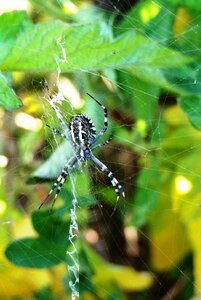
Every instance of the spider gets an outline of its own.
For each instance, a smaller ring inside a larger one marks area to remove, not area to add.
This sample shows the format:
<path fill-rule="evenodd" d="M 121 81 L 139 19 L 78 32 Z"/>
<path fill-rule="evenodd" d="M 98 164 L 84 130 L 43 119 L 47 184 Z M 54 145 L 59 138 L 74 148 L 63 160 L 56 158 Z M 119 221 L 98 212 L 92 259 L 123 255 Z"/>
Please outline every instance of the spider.
<path fill-rule="evenodd" d="M 96 167 L 107 175 L 110 180 L 113 187 L 117 196 L 117 203 L 121 194 L 124 199 L 125 197 L 124 190 L 122 186 L 107 167 L 107 166 L 98 159 L 93 155 L 92 151 L 105 145 L 108 144 L 111 139 L 111 135 L 104 143 L 95 144 L 103 135 L 107 131 L 108 127 L 108 115 L 107 108 L 91 95 L 87 93 L 104 111 L 104 126 L 97 135 L 96 129 L 94 124 L 90 118 L 83 114 L 78 114 L 72 117 L 69 123 L 69 129 L 65 124 L 54 106 L 53 107 L 59 119 L 63 131 L 60 131 L 48 125 L 47 126 L 52 129 L 55 134 L 58 134 L 65 138 L 69 138 L 75 151 L 75 155 L 67 161 L 63 168 L 61 173 L 56 180 L 53 185 L 47 196 L 44 200 L 39 207 L 39 209 L 47 202 L 51 194 L 56 190 L 55 194 L 53 199 L 52 206 L 53 207 L 62 187 L 66 180 L 69 174 L 69 172 L 74 166 L 78 162 L 82 163 L 87 161 L 91 161 L 94 165 Z"/>

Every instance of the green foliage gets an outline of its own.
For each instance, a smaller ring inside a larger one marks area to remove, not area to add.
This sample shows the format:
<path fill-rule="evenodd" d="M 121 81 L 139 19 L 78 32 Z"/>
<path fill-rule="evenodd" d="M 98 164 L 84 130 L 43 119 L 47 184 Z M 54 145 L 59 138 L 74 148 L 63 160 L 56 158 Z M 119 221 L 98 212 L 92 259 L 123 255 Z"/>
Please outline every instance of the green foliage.
<path fill-rule="evenodd" d="M 183 97 L 179 99 L 179 103 L 181 107 L 184 111 L 189 119 L 192 123 L 192 125 L 199 129 L 200 131 L 201 127 L 201 122 L 200 118 L 201 112 L 201 98 L 198 94 L 198 96 L 193 96 L 195 97 L 189 96 Z M 192 106 L 192 102 L 193 100 L 193 104 Z"/>
<path fill-rule="evenodd" d="M 199 208 L 201 196 L 200 187 L 201 124 L 200 43 L 201 28 L 198 4 L 191 1 L 140 1 L 127 12 L 116 18 L 117 9 L 112 15 L 85 1 L 74 1 L 75 13 L 71 13 L 66 1 L 47 1 L 31 0 L 32 6 L 30 15 L 23 11 L 13 11 L 0 15 L 0 104 L 3 108 L 0 113 L 0 150 L 8 159 L 8 166 L 0 168 L 0 212 L 3 217 L 1 238 L 2 242 L 0 261 L 2 265 L 1 286 L 17 281 L 16 276 L 27 282 L 27 289 L 10 288 L 0 291 L 0 299 L 25 299 L 35 294 L 37 299 L 65 299 L 69 291 L 65 266 L 72 262 L 66 252 L 74 249 L 68 238 L 72 201 L 76 197 L 78 201 L 77 218 L 79 233 L 76 243 L 79 259 L 80 279 L 79 285 L 81 300 L 126 300 L 128 293 L 139 292 L 139 299 L 153 300 L 152 290 L 163 288 L 158 298 L 165 299 L 170 297 L 172 290 L 176 291 L 175 299 L 190 299 L 201 291 L 200 212 Z M 59 123 L 46 98 L 41 78 L 45 78 L 52 94 L 64 81 L 68 100 L 61 104 L 61 113 L 67 125 L 73 114 L 84 113 L 92 119 L 98 131 L 103 127 L 103 113 L 94 101 L 85 94 L 90 92 L 106 106 L 110 112 L 109 127 L 105 139 L 112 134 L 113 140 L 109 145 L 94 152 L 111 170 L 126 190 L 126 206 L 123 211 L 123 200 L 119 199 L 116 212 L 111 216 L 116 199 L 114 189 L 90 164 L 74 170 L 62 189 L 53 210 L 46 209 L 33 212 L 45 198 L 51 185 L 45 186 L 42 181 L 51 181 L 57 178 L 66 162 L 74 154 L 70 143 L 54 136 L 52 130 L 31 127 L 32 121 L 41 124 L 40 119 L 49 125 L 59 129 Z M 19 111 L 34 117 L 18 124 Z M 162 273 L 166 279 L 162 282 L 152 279 Z M 31 284 L 25 274 L 35 279 L 37 283 Z M 80 102 L 77 106 L 73 101 L 78 93 Z M 12 119 L 10 112 L 2 110 L 17 110 Z M 26 215 L 31 215 L 31 221 L 27 223 Z M 134 270 L 135 261 L 141 271 Z M 44 278 L 42 284 L 36 278 Z M 32 275 L 31 271 L 42 272 Z M 93 249 L 100 249 L 99 254 Z"/>
<path fill-rule="evenodd" d="M 174 7 L 186 7 L 188 9 L 195 11 L 200 11 L 201 3 L 200 1 L 190 0 L 183 0 L 185 1 L 177 0 L 168 0 L 167 2 L 171 4 Z"/>
<path fill-rule="evenodd" d="M 138 179 L 138 192 L 137 190 L 134 206 L 133 216 L 133 220 L 132 221 L 135 226 L 140 226 L 144 225 L 147 221 L 147 218 L 150 212 L 151 211 L 155 209 L 160 197 L 160 187 L 157 179 L 160 175 L 159 166 L 159 160 L 157 160 L 153 157 L 152 156 L 150 164 L 150 168 L 146 169 L 143 170 L 140 175 Z"/>
<path fill-rule="evenodd" d="M 10 244 L 6 250 L 6 255 L 9 260 L 15 264 L 19 266 L 27 267 L 32 268 L 48 268 L 60 263 L 65 260 L 65 248 L 39 238 L 25 238 L 23 239 L 14 241 Z M 46 252 L 48 248 L 48 253 Z"/>
<path fill-rule="evenodd" d="M 135 68 L 139 67 L 143 64 L 145 68 L 169 68 L 179 66 L 192 61 L 191 57 L 184 56 L 180 53 L 164 47 L 149 39 L 131 30 L 120 36 L 112 40 L 110 31 L 105 23 L 94 24 L 96 23 L 77 25 L 69 25 L 55 20 L 54 22 L 29 26 L 25 31 L 18 36 L 9 47 L 9 52 L 7 56 L 5 54 L 0 60 L 1 61 L 0 68 L 3 70 L 41 71 L 46 72 L 56 71 L 58 67 L 57 62 L 64 60 L 62 53 L 62 46 L 67 55 L 66 59 L 60 67 L 62 72 L 72 71 L 81 69 L 88 70 L 95 70 L 107 67 L 120 68 L 132 66 Z M 11 39 L 12 33 L 7 32 L 6 39 Z M 19 46 L 22 54 L 19 56 Z M 149 49 L 149 56 L 147 56 L 147 49 Z M 4 29 L 0 27 L 0 32 Z M 12 17 L 15 18 L 15 12 Z M 43 46 L 41 49 L 41 40 Z"/>
<path fill-rule="evenodd" d="M 0 49 L 1 54 L 0 58 L 0 61 L 3 62 L 4 60 L 9 54 L 15 42 L 17 37 L 27 29 L 31 24 L 31 22 L 25 12 L 15 11 L 16 12 L 2 14 L 0 17 L 0 24 L 1 22 L 0 31 L 0 42 L 1 40 Z"/>
<path fill-rule="evenodd" d="M 66 159 L 69 159 L 72 155 L 73 154 L 72 149 L 69 142 L 67 141 L 66 141 L 60 145 L 45 162 L 44 164 L 43 164 L 33 173 L 29 182 L 33 182 L 37 179 L 51 178 L 51 179 L 56 177 L 60 174 L 63 167 L 65 165 Z M 60 157 L 59 161 L 58 162 L 58 157 Z M 66 155 L 67 152 L 67 157 Z"/>
<path fill-rule="evenodd" d="M 37 238 L 25 238 L 11 242 L 8 246 L 5 253 L 8 259 L 17 265 L 32 268 L 49 268 L 62 262 L 66 259 L 66 253 L 67 242 L 66 233 L 69 226 L 69 222 L 65 222 L 56 216 L 47 211 L 43 212 L 41 211 L 37 211 L 32 214 L 32 223 L 34 228 L 39 235 Z"/>
<path fill-rule="evenodd" d="M 21 102 L 15 94 L 15 92 L 11 89 L 5 76 L 0 71 L 0 106 L 2 106 L 6 109 L 9 110 L 13 110 L 18 108 L 22 106 L 22 104 Z"/>

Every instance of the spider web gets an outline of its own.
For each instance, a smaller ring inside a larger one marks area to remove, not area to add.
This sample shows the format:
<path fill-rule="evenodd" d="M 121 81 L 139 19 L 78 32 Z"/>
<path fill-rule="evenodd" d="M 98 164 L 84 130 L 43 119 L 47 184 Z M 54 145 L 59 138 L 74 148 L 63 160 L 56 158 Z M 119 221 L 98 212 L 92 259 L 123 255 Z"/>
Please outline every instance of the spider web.
<path fill-rule="evenodd" d="M 189 122 L 186 118 L 183 125 L 186 129 L 176 136 L 172 135 L 164 134 L 164 123 L 169 123 L 172 131 L 177 122 L 177 115 L 172 113 L 171 100 L 167 94 L 162 100 L 158 113 L 149 120 L 150 126 L 152 144 L 152 148 L 149 148 L 146 143 L 140 141 L 143 136 L 143 123 L 138 122 L 135 126 L 139 126 L 139 137 L 137 137 L 131 142 L 130 138 L 121 134 L 119 128 L 123 130 L 133 128 L 133 112 L 128 112 L 121 122 L 117 117 L 118 122 L 111 122 L 111 126 L 115 132 L 114 136 L 115 142 L 108 145 L 107 148 L 108 154 L 104 152 L 102 157 L 105 164 L 112 166 L 116 166 L 115 175 L 123 184 L 128 189 L 135 189 L 139 187 L 148 192 L 151 188 L 146 175 L 143 181 L 138 182 L 134 179 L 140 174 L 141 170 L 135 169 L 135 175 L 133 171 L 133 164 L 137 163 L 133 156 L 133 149 L 135 149 L 136 155 L 140 154 L 142 162 L 142 170 L 151 169 L 153 176 L 159 176 L 158 171 L 159 165 L 150 162 L 151 156 L 153 152 L 161 154 L 163 165 L 163 176 L 171 176 L 177 179 L 185 179 L 189 177 L 196 179 L 196 184 L 200 185 L 200 176 L 199 169 L 188 167 L 183 157 L 185 153 L 200 153 L 200 139 L 199 132 L 189 131 Z M 192 285 L 196 290 L 196 285 L 192 278 L 180 264 L 174 261 L 171 256 L 163 252 L 164 249 L 159 247 L 154 238 L 150 237 L 146 230 L 138 229 L 139 234 L 162 254 L 173 266 L 177 270 L 181 276 L 181 280 L 178 280 L 178 285 L 174 285 L 175 289 L 171 289 L 165 282 L 165 278 L 155 275 L 155 280 L 162 291 L 156 290 L 154 296 L 163 299 L 177 299 L 178 293 L 182 288 L 183 281 L 189 286 L 189 295 Z M 76 176 L 72 173 L 70 177 L 71 187 L 73 192 L 71 216 L 71 223 L 68 238 L 72 243 L 72 252 L 68 251 L 68 255 L 73 255 L 74 269 L 72 269 L 73 278 L 70 282 L 72 293 L 72 300 L 79 296 L 79 265 L 77 251 L 73 242 L 74 238 L 77 238 L 75 234 L 78 230 L 77 218 L 78 200 L 76 196 L 78 192 L 75 184 Z M 121 243 L 115 239 L 114 230 L 118 232 L 120 237 L 122 232 L 116 218 L 111 218 L 110 214 L 107 210 L 110 203 L 107 202 L 92 209 L 93 227 L 89 229 L 96 229 L 99 233 L 104 222 L 104 229 L 112 240 L 118 251 L 117 252 L 124 256 Z M 111 83 L 115 86 L 122 92 L 130 91 L 137 95 L 144 94 L 152 99 L 157 99 L 156 94 L 151 91 L 143 90 L 137 79 L 133 86 L 126 78 L 124 84 L 118 85 L 115 79 L 111 79 L 111 74 L 104 73 L 104 79 L 107 86 Z M 69 104 L 71 110 L 67 116 L 62 116 L 68 125 L 67 119 L 76 112 L 72 105 L 62 94 L 60 87 L 60 83 L 62 80 L 59 67 L 61 63 L 68 63 L 68 57 L 62 46 L 62 42 L 58 38 L 57 43 L 61 50 L 61 57 L 56 59 L 58 66 L 58 72 L 56 82 L 58 102 L 62 100 Z M 118 4 L 122 1 L 116 1 L 115 6 L 112 2 L 105 4 L 105 1 L 99 1 L 102 6 L 102 11 L 106 12 L 108 7 L 113 10 L 111 13 L 111 19 L 118 13 L 127 20 L 128 27 L 133 28 L 132 20 L 121 10 L 128 6 L 132 6 L 130 1 L 123 1 L 119 8 Z M 90 175 L 96 179 L 96 183 L 102 183 L 102 188 L 96 191 L 96 184 L 91 191 L 92 197 L 100 199 L 101 194 L 110 189 L 108 185 L 96 170 L 90 169 Z M 196 142 L 189 147 L 184 148 L 178 148 L 176 153 L 169 151 L 164 142 L 171 147 L 172 140 L 187 140 L 193 137 L 197 135 Z M 107 244 L 107 240 L 102 238 L 96 246 L 107 259 L 111 259 L 111 249 Z M 184 213 L 195 207 L 199 210 L 200 195 L 198 194 L 197 201 L 194 202 L 184 194 Z M 87 112 L 95 123 L 98 128 L 101 128 L 102 122 L 102 116 L 99 110 L 90 112 L 86 107 Z M 174 201 L 175 207 L 159 207 L 158 213 L 165 216 L 167 211 L 174 212 L 179 196 L 175 194 L 173 197 Z M 153 185 L 152 190 L 154 196 L 158 195 L 168 199 L 169 194 L 159 186 Z M 15 161 L 10 167 L 9 171 L 6 176 L 9 183 L 9 173 L 17 174 L 17 167 L 18 154 L 14 153 Z M 47 108 L 46 103 L 44 106 L 45 117 L 51 125 L 54 118 L 51 107 Z M 117 111 L 113 112 L 112 117 L 116 117 L 117 112 L 124 109 L 123 97 L 120 97 L 115 104 Z M 55 146 L 60 144 L 52 132 L 53 139 L 48 135 L 47 130 L 45 130 L 49 144 L 54 151 Z M 138 257 L 144 270 L 153 271 L 147 262 L 146 256 Z M 88 72 L 93 81 L 101 77 L 100 72 Z M 133 209 L 132 203 L 128 200 L 126 206 L 126 211 L 121 210 L 124 217 L 127 210 Z M 146 115 L 147 109 L 147 103 L 145 99 L 141 104 L 142 110 Z M 110 154 L 115 152 L 120 155 L 127 157 L 126 161 L 115 157 Z M 13 222 L 12 218 L 3 220 L 2 225 L 9 226 Z M 176 241 L 176 237 L 173 230 L 172 238 L 169 242 L 173 248 Z M 125 168 L 132 169 L 126 175 L 121 178 L 121 174 Z M 153 32 L 141 32 L 151 39 Z M 163 4 L 163 8 L 169 16 L 168 5 Z M 137 294 L 130 295 L 130 299 L 139 299 Z M 157 30 L 158 39 L 165 36 Z M 129 230 L 130 220 L 126 220 L 126 228 Z M 123 141 L 127 147 L 122 147 L 118 141 Z M 114 198 L 113 205 L 115 202 L 115 196 L 111 189 L 111 198 Z M 201 24 L 198 18 L 195 28 L 200 26 Z M 177 38 L 172 38 L 172 46 L 176 42 Z M 136 258 L 139 255 L 132 253 L 132 259 Z M 43 147 L 39 152 L 44 152 L 47 148 Z M 192 51 L 199 50 L 198 48 L 194 50 L 194 45 L 192 45 Z M 100 101 L 106 98 L 102 94 Z M 31 208 L 36 209 L 35 202 Z M 8 115 L 8 120 L 11 121 L 12 117 Z M 80 83 L 82 87 L 85 87 L 84 83 Z M 11 198 L 11 193 L 6 197 Z M 130 259 L 125 262 L 130 264 Z M 168 164 L 172 166 L 172 170 L 168 166 Z M 11 130 L 10 125 L 8 125 L 9 131 Z M 57 2 L 61 5 L 61 0 Z M 28 89 L 25 85 L 23 89 Z M 175 225 L 175 229 L 177 225 L 174 219 Z M 199 286 L 197 291 L 200 293 Z M 165 38 L 162 42 L 166 42 Z M 191 85 L 198 83 L 194 82 Z M 142 245 L 142 250 L 145 250 Z M 163 298 L 161 294 L 165 295 Z M 126 71 L 123 72 L 127 75 Z"/>
<path fill-rule="evenodd" d="M 72 300 L 76 300 L 79 296 L 79 260 L 78 251 L 75 242 L 77 238 L 79 229 L 78 227 L 76 210 L 78 206 L 78 200 L 76 196 L 75 186 L 74 181 L 72 176 L 70 176 L 72 187 L 72 193 L 73 197 L 72 202 L 72 207 L 70 210 L 70 222 L 68 238 L 72 249 L 66 251 L 70 259 L 70 263 L 68 259 L 67 267 L 69 275 L 69 286 L 72 292 L 71 297 Z M 65 122 L 59 108 L 65 98 L 62 92 L 60 85 L 60 76 L 61 72 L 60 68 L 60 64 L 68 63 L 67 56 L 65 50 L 60 42 L 60 40 L 58 37 L 57 43 L 61 47 L 62 57 L 64 58 L 56 58 L 57 63 L 58 67 L 58 71 L 57 84 L 58 92 L 49 99 L 49 103 L 55 114 L 58 120 L 63 132 L 68 140 L 69 142 L 70 139 L 68 127 Z M 57 143 L 55 135 L 54 137 Z"/>

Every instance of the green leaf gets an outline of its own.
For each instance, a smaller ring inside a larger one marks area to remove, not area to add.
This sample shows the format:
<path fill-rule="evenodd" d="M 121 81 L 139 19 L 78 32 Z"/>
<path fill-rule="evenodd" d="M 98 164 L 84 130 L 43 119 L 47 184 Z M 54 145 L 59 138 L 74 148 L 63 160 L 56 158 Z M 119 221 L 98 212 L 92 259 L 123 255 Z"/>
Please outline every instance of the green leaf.
<path fill-rule="evenodd" d="M 118 287 L 120 290 L 128 292 L 136 291 L 140 291 L 144 289 L 148 288 L 152 285 L 153 281 L 153 277 L 152 277 L 151 273 L 143 271 L 141 272 L 137 271 L 130 266 L 121 265 L 113 264 L 107 262 L 101 257 L 91 248 L 85 244 L 84 247 L 87 257 L 87 258 L 91 265 L 94 273 L 93 274 L 92 282 L 96 284 L 97 290 L 101 290 L 102 292 L 107 290 L 107 295 L 108 297 L 108 291 L 113 291 L 114 287 Z M 102 297 L 101 299 L 105 299 L 107 297 Z"/>
<path fill-rule="evenodd" d="M 0 72 L 0 106 L 4 107 L 5 109 L 10 110 L 17 109 L 22 106 L 22 102 L 20 100 L 16 95 L 14 91 L 9 85 L 7 80 L 5 76 Z"/>
<path fill-rule="evenodd" d="M 122 33 L 128 30 L 128 28 L 132 28 L 136 30 L 140 33 L 144 35 L 159 41 L 160 44 L 168 44 L 170 37 L 172 37 L 172 24 L 173 24 L 176 12 L 176 9 L 166 5 L 161 5 L 157 2 L 150 0 L 140 1 L 133 6 L 122 20 L 119 26 L 114 28 L 117 33 Z"/>
<path fill-rule="evenodd" d="M 3 70 L 13 70 L 36 71 L 50 72 L 58 70 L 58 64 L 60 61 L 60 68 L 62 72 L 84 69 L 85 70 L 98 70 L 106 67 L 115 68 L 124 68 L 128 66 L 149 66 L 153 68 L 169 68 L 182 65 L 191 61 L 192 59 L 181 54 L 180 53 L 157 44 L 157 43 L 135 32 L 134 30 L 129 31 L 113 40 L 111 40 L 110 31 L 105 23 L 93 23 L 78 25 L 73 25 L 69 26 L 63 22 L 55 21 L 57 22 L 46 23 L 34 25 L 18 36 L 8 56 L 1 62 L 0 67 Z"/>
<path fill-rule="evenodd" d="M 122 71 L 119 71 L 118 74 L 119 82 L 121 82 L 121 84 L 126 81 L 128 83 L 127 86 L 127 90 L 123 91 L 126 95 L 127 101 L 131 101 L 130 106 L 131 104 L 135 115 L 136 120 L 142 120 L 146 122 L 146 130 L 152 128 L 155 122 L 156 111 L 158 107 L 158 103 L 160 88 L 152 83 L 143 81 L 134 76 L 128 72 L 126 73 Z"/>
<path fill-rule="evenodd" d="M 197 12 L 200 12 L 201 8 L 201 2 L 200 0 L 194 1 L 196 0 L 191 1 L 193 0 L 167 0 L 167 3 L 171 4 L 174 7 L 184 7 L 190 10 L 193 10 Z M 164 4 L 163 0 L 158 1 L 161 2 L 162 6 Z"/>
<path fill-rule="evenodd" d="M 81 294 L 86 291 L 90 291 L 89 290 L 94 293 L 95 293 L 95 287 L 92 282 L 93 269 L 87 256 L 86 250 L 81 247 L 80 246 L 79 253 L 79 257 L 80 271 L 79 269 L 80 277 L 80 281 L 79 290 Z"/>
<path fill-rule="evenodd" d="M 65 221 L 62 221 L 60 215 L 55 211 L 51 214 L 49 210 L 47 211 L 37 211 L 32 214 L 32 220 L 33 226 L 40 236 L 37 238 L 29 238 L 19 239 L 10 243 L 7 248 L 5 253 L 8 259 L 15 264 L 20 266 L 36 268 L 46 268 L 51 267 L 64 261 L 67 259 L 66 254 L 66 249 L 69 243 L 68 236 L 69 222 Z"/>
<path fill-rule="evenodd" d="M 136 78 L 134 78 L 133 81 L 136 85 L 135 84 L 136 88 L 134 91 L 133 96 L 134 96 L 133 107 L 136 114 L 137 119 L 141 119 L 146 121 L 147 122 L 147 126 L 150 130 L 154 124 L 155 119 L 156 115 L 156 109 L 158 108 L 159 88 L 156 86 L 152 84 L 146 83 L 143 81 Z M 150 94 L 150 90 L 152 91 Z"/>
<path fill-rule="evenodd" d="M 62 221 L 60 217 L 55 213 L 54 214 L 48 210 L 40 210 L 33 212 L 32 217 L 32 223 L 34 228 L 39 234 L 42 238 L 55 243 L 59 243 L 59 244 L 64 246 L 65 247 L 67 246 L 68 234 L 69 226 L 69 222 L 66 222 Z"/>
<path fill-rule="evenodd" d="M 149 237 L 151 241 L 150 248 L 150 253 L 151 265 L 153 269 L 159 272 L 166 272 L 173 268 L 181 262 L 189 250 L 189 241 L 186 234 L 184 234 L 185 227 L 180 220 L 177 213 L 174 212 L 177 210 L 172 207 L 172 203 L 171 192 L 167 195 L 167 191 L 171 191 L 172 187 L 168 179 L 164 184 L 161 190 L 157 204 L 151 212 L 149 223 Z M 173 198 L 177 198 L 177 195 L 174 194 Z M 172 176 L 169 176 L 170 181 Z M 173 240 L 173 243 L 169 242 Z"/>
<path fill-rule="evenodd" d="M 31 22 L 28 18 L 27 14 L 23 11 L 14 11 L 14 12 L 2 14 L 0 17 L 0 61 L 3 61 L 5 57 L 9 56 L 9 53 L 12 47 L 14 42 L 21 32 L 25 31 L 31 24 Z M 21 49 L 21 47 L 17 50 Z"/>
<path fill-rule="evenodd" d="M 9 70 L 26 71 L 49 72 L 58 70 L 58 63 L 61 72 L 69 72 L 81 69 L 87 71 L 109 68 L 130 68 L 134 75 L 143 80 L 151 82 L 162 87 L 181 94 L 182 89 L 176 86 L 175 83 L 167 78 L 164 69 L 178 68 L 195 60 L 195 58 L 188 57 L 183 55 L 179 52 L 168 48 L 159 44 L 155 41 L 140 34 L 135 32 L 135 30 L 130 30 L 112 40 L 111 35 L 111 28 L 102 22 L 96 23 L 69 25 L 60 21 L 54 21 L 54 22 L 25 26 L 26 31 L 19 32 L 14 41 L 12 38 L 9 45 L 3 39 L 2 44 L 4 48 L 9 49 L 0 54 L 0 69 L 8 71 Z M 4 26 L 0 23 L 0 32 L 4 30 Z M 7 33 L 8 38 L 10 33 Z"/>
<path fill-rule="evenodd" d="M 68 160 L 73 154 L 72 148 L 69 142 L 65 141 L 57 147 L 57 148 L 47 160 L 32 174 L 30 179 L 27 181 L 30 183 L 43 179 L 52 179 L 57 177 L 61 172 L 61 171 Z"/>
<path fill-rule="evenodd" d="M 149 168 L 143 170 L 140 175 L 138 181 L 138 188 L 136 196 L 135 195 L 134 211 L 132 219 L 132 224 L 134 224 L 134 226 L 140 226 L 144 225 L 147 220 L 149 213 L 153 210 L 157 203 L 159 199 L 160 193 L 160 183 L 157 178 L 160 178 L 159 165 L 159 161 L 154 157 L 151 162 Z"/>
<path fill-rule="evenodd" d="M 27 267 L 32 268 L 48 268 L 58 264 L 65 260 L 66 253 L 65 252 L 65 247 L 64 247 L 58 243 L 56 244 L 41 238 L 25 238 L 18 240 L 14 241 L 9 244 L 5 252 L 7 258 L 13 263 L 19 266 Z"/>
<path fill-rule="evenodd" d="M 178 99 L 179 104 L 183 110 L 194 127 L 200 130 L 201 130 L 201 96 L 191 95 L 193 96 L 180 97 L 182 98 Z"/>

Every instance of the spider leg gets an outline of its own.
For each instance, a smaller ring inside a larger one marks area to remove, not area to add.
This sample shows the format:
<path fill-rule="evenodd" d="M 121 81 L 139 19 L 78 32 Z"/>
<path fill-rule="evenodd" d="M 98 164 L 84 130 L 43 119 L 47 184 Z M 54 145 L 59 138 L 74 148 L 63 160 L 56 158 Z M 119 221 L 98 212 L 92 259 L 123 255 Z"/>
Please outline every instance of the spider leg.
<path fill-rule="evenodd" d="M 67 167 L 65 171 L 64 168 L 61 175 L 60 174 L 61 178 L 60 183 L 58 184 L 55 195 L 52 202 L 51 209 L 53 209 L 55 203 L 59 193 L 60 193 L 60 191 L 62 187 L 65 182 L 68 175 L 69 174 L 67 169 Z"/>
<path fill-rule="evenodd" d="M 88 92 L 87 95 L 91 97 L 94 101 L 95 100 L 98 105 L 101 106 L 104 112 L 104 127 L 102 129 L 97 135 L 91 142 L 90 144 L 93 144 L 107 131 L 108 127 L 108 112 L 106 107 L 104 106 L 96 99 L 91 95 Z"/>
<path fill-rule="evenodd" d="M 67 177 L 69 173 L 69 170 L 74 166 L 77 161 L 77 157 L 75 156 L 73 156 L 65 165 L 63 169 L 62 170 L 61 174 L 60 174 L 55 182 L 52 187 L 48 194 L 39 207 L 39 209 L 47 202 L 48 202 L 50 196 L 56 188 L 56 192 L 55 195 L 53 199 L 52 207 L 53 209 L 54 204 L 63 185 L 66 180 Z"/>
<path fill-rule="evenodd" d="M 114 176 L 110 170 L 99 160 L 93 155 L 91 153 L 91 159 L 95 166 L 107 175 L 111 182 L 111 183 L 115 190 L 115 192 L 117 196 L 117 202 L 118 202 L 120 195 L 121 192 L 122 197 L 125 198 L 125 193 L 123 188 L 116 178 Z M 115 207 L 116 209 L 116 204 Z"/>
<path fill-rule="evenodd" d="M 112 140 L 112 136 L 110 136 L 109 139 L 102 143 L 94 146 L 90 149 L 93 150 L 99 148 L 106 145 L 107 144 Z"/>
<path fill-rule="evenodd" d="M 47 124 L 45 125 L 50 128 L 56 136 L 56 134 L 57 134 L 64 138 L 66 137 L 66 135 L 57 129 Z"/>

